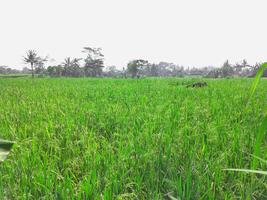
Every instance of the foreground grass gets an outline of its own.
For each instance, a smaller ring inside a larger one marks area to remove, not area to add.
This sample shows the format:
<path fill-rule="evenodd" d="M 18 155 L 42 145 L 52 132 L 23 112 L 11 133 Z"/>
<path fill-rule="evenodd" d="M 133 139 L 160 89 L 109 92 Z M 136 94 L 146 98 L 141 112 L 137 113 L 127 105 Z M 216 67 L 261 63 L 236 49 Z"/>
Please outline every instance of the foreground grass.
<path fill-rule="evenodd" d="M 267 96 L 267 80 L 262 80 L 256 93 L 249 103 L 247 111 L 243 113 L 246 99 L 252 80 L 242 79 L 208 80 L 209 87 L 195 89 L 182 86 L 189 79 L 145 79 L 139 80 L 103 79 L 0 79 L 0 133 L 3 138 L 16 141 L 13 151 L 5 162 L 0 165 L 0 199 L 164 199 L 168 198 L 187 199 L 267 199 L 266 176 L 249 174 L 221 170 L 227 168 L 252 168 L 253 152 L 256 131 L 263 117 Z M 261 148 L 260 158 L 267 160 L 266 135 Z M 266 171 L 266 163 L 261 162 L 257 168 Z"/>

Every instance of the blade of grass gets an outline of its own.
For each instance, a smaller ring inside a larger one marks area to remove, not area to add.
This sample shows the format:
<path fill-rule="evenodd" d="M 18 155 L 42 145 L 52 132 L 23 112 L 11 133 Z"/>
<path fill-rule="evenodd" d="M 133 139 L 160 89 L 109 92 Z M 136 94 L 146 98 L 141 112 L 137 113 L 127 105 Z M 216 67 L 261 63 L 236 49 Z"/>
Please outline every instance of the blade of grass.
<path fill-rule="evenodd" d="M 253 96 L 258 85 L 261 77 L 264 71 L 267 67 L 267 62 L 266 62 L 262 64 L 257 72 L 252 84 L 251 88 L 250 88 L 248 97 L 246 105 L 247 105 L 249 101 L 252 97 Z"/>
<path fill-rule="evenodd" d="M 224 169 L 222 170 L 229 171 L 244 172 L 249 173 L 253 173 L 258 174 L 267 175 L 267 171 L 254 170 L 246 169 L 239 169 L 227 168 L 229 169 Z"/>
<path fill-rule="evenodd" d="M 256 139 L 253 150 L 253 155 L 256 156 L 253 158 L 252 165 L 253 169 L 256 169 L 258 165 L 259 162 L 257 158 L 255 157 L 261 157 L 260 156 L 260 145 L 263 139 L 265 131 L 267 130 L 267 115 L 265 112 L 264 118 L 257 132 Z M 248 104 L 248 103 L 254 94 L 259 83 L 261 77 L 264 71 L 267 67 L 267 62 L 266 62 L 262 64 L 257 72 L 251 87 L 249 93 L 248 98 L 246 104 L 246 109 Z"/>
<path fill-rule="evenodd" d="M 260 145 L 263 139 L 265 131 L 267 130 L 267 114 L 265 113 L 263 120 L 257 132 L 256 139 L 253 150 L 253 154 L 254 156 L 252 162 L 252 168 L 255 169 L 257 168 L 259 162 L 258 158 L 260 157 Z M 261 77 L 264 71 L 267 67 L 267 62 L 266 62 L 262 64 L 257 72 L 251 87 L 249 93 L 246 104 L 246 106 L 245 110 L 247 110 L 247 107 L 248 103 L 254 94 L 257 87 L 259 83 Z M 254 170 L 242 169 L 226 169 L 224 170 L 233 171 L 238 171 L 245 172 L 258 173 L 267 175 L 267 172 L 263 171 Z"/>
<path fill-rule="evenodd" d="M 252 154 L 248 154 L 251 156 L 256 159 L 257 159 L 262 162 L 266 164 L 267 164 L 267 161 L 263 159 Z"/>
<path fill-rule="evenodd" d="M 267 114 L 265 114 L 264 118 L 258 130 L 256 137 L 256 139 L 253 150 L 253 154 L 255 157 L 253 158 L 252 165 L 253 169 L 256 169 L 258 165 L 259 161 L 257 158 L 258 157 L 260 157 L 260 146 L 264 137 L 264 135 L 267 129 Z"/>
<path fill-rule="evenodd" d="M 256 160 L 256 157 L 260 157 L 260 145 L 263 139 L 265 131 L 267 130 L 267 113 L 266 115 L 265 113 L 264 118 L 257 132 L 255 144 L 253 150 L 253 155 L 257 156 L 253 158 L 252 165 L 253 169 L 256 169 L 258 165 L 259 162 L 257 158 Z M 261 77 L 264 71 L 267 67 L 267 62 L 266 62 L 262 64 L 257 72 L 252 85 L 249 92 L 248 100 L 246 106 L 252 97 L 253 96 L 258 85 Z"/>

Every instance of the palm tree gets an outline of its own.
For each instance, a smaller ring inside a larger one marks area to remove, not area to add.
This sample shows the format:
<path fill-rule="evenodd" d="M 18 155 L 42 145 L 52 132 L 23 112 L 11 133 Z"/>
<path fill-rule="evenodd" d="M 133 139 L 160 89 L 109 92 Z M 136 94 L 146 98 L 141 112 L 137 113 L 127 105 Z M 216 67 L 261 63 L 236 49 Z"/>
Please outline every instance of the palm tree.
<path fill-rule="evenodd" d="M 90 75 L 94 77 L 96 76 L 100 76 L 102 72 L 102 70 L 104 66 L 104 55 L 101 53 L 102 49 L 100 48 L 98 48 L 84 47 L 82 52 L 87 54 L 87 57 L 84 59 L 85 65 L 84 64 L 85 75 L 88 76 Z"/>
<path fill-rule="evenodd" d="M 68 58 L 65 58 L 63 63 L 62 64 L 64 67 L 64 74 L 62 75 L 67 76 L 79 76 L 80 72 L 81 72 L 80 69 L 80 65 L 79 63 L 81 59 L 80 58 L 76 58 L 72 59 L 70 57 L 66 57 Z"/>
<path fill-rule="evenodd" d="M 63 75 L 65 76 L 69 76 L 71 73 L 71 68 L 72 64 L 71 59 L 72 58 L 69 57 L 65 58 L 63 63 L 62 64 L 64 67 L 64 74 Z"/>
<path fill-rule="evenodd" d="M 30 63 L 31 67 L 32 74 L 32 78 L 34 78 L 34 63 L 35 65 L 38 61 L 39 60 L 37 54 L 35 50 L 29 50 L 27 53 L 26 57 L 23 58 L 24 62 L 26 63 Z"/>
<path fill-rule="evenodd" d="M 76 76 L 76 77 L 81 75 L 81 73 L 80 62 L 79 64 L 80 60 L 83 60 L 80 58 L 74 58 L 74 60 L 73 58 L 71 62 L 72 64 L 73 71 L 72 74 L 73 72 L 72 76 Z"/>

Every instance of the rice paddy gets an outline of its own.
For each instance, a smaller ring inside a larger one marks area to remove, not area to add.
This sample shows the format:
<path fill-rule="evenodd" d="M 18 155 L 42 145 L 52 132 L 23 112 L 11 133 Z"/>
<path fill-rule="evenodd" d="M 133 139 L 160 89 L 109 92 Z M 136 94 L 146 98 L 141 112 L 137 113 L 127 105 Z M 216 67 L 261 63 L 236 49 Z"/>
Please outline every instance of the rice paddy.
<path fill-rule="evenodd" d="M 266 143 L 266 136 L 264 135 L 260 144 L 259 161 L 256 169 L 253 169 L 255 157 L 253 153 L 257 131 L 263 119 L 267 101 L 267 80 L 262 79 L 254 95 L 245 109 L 246 100 L 253 79 L 207 79 L 208 86 L 201 88 L 186 88 L 186 84 L 190 83 L 193 79 L 185 78 L 111 79 L 105 78 L 45 78 L 41 79 L 19 78 L 9 79 L 0 79 L 0 133 L 2 138 L 16 142 L 9 156 L 0 166 L 0 199 L 181 199 L 267 199 L 267 183 L 266 176 L 259 174 L 251 174 L 223 170 L 228 168 L 249 169 L 266 171 L 267 150 Z"/>

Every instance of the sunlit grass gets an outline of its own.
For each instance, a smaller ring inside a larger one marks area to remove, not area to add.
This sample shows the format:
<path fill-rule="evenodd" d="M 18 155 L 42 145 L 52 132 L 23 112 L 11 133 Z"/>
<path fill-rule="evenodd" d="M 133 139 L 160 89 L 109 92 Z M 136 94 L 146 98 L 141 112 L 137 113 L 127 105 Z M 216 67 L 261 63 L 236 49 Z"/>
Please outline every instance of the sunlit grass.
<path fill-rule="evenodd" d="M 0 132 L 2 138 L 17 142 L 8 158 L 0 166 L 0 199 L 164 199 L 168 198 L 185 199 L 264 199 L 266 195 L 266 176 L 249 176 L 245 173 L 238 173 L 221 170 L 226 168 L 243 169 L 253 169 L 254 150 L 257 133 L 263 119 L 267 92 L 267 80 L 261 80 L 253 96 L 248 103 L 246 114 L 240 119 L 253 79 L 237 79 L 207 80 L 208 88 L 185 88 L 186 79 L 81 79 L 69 78 L 32 80 L 25 78 L 21 79 L 0 79 Z M 265 135 L 259 145 L 260 157 L 267 161 Z M 259 162 L 256 168 L 266 172 L 266 163 Z"/>

